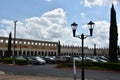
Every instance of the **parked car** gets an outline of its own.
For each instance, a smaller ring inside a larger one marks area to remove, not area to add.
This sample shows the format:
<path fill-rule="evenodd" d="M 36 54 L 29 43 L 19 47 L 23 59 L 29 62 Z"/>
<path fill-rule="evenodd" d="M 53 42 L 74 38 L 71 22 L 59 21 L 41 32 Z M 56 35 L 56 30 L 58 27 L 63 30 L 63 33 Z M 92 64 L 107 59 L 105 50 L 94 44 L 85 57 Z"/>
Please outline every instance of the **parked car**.
<path fill-rule="evenodd" d="M 108 58 L 104 56 L 100 56 L 100 58 L 105 60 L 108 61 Z"/>
<path fill-rule="evenodd" d="M 109 62 L 103 59 L 98 58 L 98 61 L 101 62 Z"/>
<path fill-rule="evenodd" d="M 42 58 L 37 56 L 33 56 L 31 57 L 27 57 L 28 60 L 30 64 L 46 64 L 46 61 Z"/>
<path fill-rule="evenodd" d="M 71 56 L 64 56 L 62 57 L 65 62 L 72 62 L 73 61 L 73 57 Z"/>
<path fill-rule="evenodd" d="M 107 58 L 104 56 L 101 56 L 97 57 L 98 61 L 101 62 L 108 62 L 108 58 Z"/>
<path fill-rule="evenodd" d="M 29 64 L 36 64 L 38 62 L 36 60 L 30 57 L 25 57 L 28 61 Z"/>
<path fill-rule="evenodd" d="M 46 62 L 46 63 L 50 64 L 54 64 L 57 63 L 57 59 L 55 57 L 49 56 L 45 56 L 44 59 Z"/>
<path fill-rule="evenodd" d="M 98 60 L 90 57 L 85 57 L 85 61 L 86 60 L 94 62 L 98 62 Z"/>
<path fill-rule="evenodd" d="M 20 60 L 27 60 L 22 56 L 16 56 L 15 59 Z"/>
<path fill-rule="evenodd" d="M 76 60 L 74 61 L 81 61 L 83 59 L 80 57 L 72 57 Z"/>

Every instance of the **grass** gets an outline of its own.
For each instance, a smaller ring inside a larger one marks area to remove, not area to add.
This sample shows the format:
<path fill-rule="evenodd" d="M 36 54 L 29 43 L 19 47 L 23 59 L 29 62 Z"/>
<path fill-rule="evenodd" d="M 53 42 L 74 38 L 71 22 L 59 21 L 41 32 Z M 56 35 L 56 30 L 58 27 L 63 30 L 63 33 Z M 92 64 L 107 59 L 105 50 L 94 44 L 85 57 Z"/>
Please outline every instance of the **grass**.
<path fill-rule="evenodd" d="M 104 68 L 93 66 L 91 67 L 85 67 L 85 69 L 89 69 L 98 70 L 107 70 Z"/>

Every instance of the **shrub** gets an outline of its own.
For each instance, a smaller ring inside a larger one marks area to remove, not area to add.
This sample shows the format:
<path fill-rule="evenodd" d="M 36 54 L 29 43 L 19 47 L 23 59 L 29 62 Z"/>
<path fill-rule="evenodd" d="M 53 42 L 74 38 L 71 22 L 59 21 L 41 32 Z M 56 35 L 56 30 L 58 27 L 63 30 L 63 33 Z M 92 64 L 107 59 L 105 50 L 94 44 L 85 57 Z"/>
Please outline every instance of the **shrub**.
<path fill-rule="evenodd" d="M 12 64 L 13 62 L 13 58 L 3 58 L 1 61 L 4 63 L 8 64 Z"/>
<path fill-rule="evenodd" d="M 15 64 L 22 65 L 27 65 L 28 63 L 28 61 L 26 60 L 22 60 L 16 59 L 15 62 Z"/>

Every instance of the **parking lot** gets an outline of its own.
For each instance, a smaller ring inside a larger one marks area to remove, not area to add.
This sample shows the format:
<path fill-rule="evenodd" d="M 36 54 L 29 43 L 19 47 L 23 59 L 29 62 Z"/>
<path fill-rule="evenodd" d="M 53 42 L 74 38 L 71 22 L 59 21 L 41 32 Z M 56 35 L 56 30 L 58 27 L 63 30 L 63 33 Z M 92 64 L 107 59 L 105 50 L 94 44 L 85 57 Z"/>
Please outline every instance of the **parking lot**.
<path fill-rule="evenodd" d="M 15 75 L 30 76 L 34 76 L 38 78 L 39 77 L 45 77 L 43 78 L 52 77 L 57 78 L 58 80 L 62 78 L 71 79 L 73 79 L 73 70 L 71 69 L 60 69 L 56 68 L 56 65 L 54 64 L 36 65 L 30 65 L 22 66 L 16 65 L 0 64 L 0 71 L 4 71 L 6 74 Z M 109 71 L 93 70 L 85 70 L 85 74 L 86 80 L 119 80 L 120 78 L 120 72 Z M 77 69 L 77 79 L 80 79 L 81 75 L 81 69 Z M 52 79 L 48 79 L 46 80 L 50 80 Z"/>

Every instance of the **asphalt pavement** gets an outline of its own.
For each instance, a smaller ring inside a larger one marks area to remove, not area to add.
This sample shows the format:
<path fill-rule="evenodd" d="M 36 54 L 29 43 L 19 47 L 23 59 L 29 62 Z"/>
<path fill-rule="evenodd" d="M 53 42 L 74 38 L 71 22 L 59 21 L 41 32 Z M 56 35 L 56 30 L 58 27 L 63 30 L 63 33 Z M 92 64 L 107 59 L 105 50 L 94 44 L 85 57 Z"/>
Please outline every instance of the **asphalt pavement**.
<path fill-rule="evenodd" d="M 55 63 L 53 66 L 53 64 L 39 65 L 28 65 L 22 66 L 16 65 L 0 64 L 0 71 L 6 72 L 5 73 L 5 74 L 16 75 L 21 75 L 26 76 L 24 75 L 28 76 L 27 75 L 31 76 L 42 77 L 53 77 L 60 78 L 73 79 L 73 69 L 60 69 L 56 68 L 56 67 Z M 85 70 L 85 76 L 86 80 L 120 80 L 120 72 L 111 71 L 95 70 Z M 80 80 L 81 76 L 81 69 L 77 69 L 77 75 L 76 73 L 77 80 Z"/>

